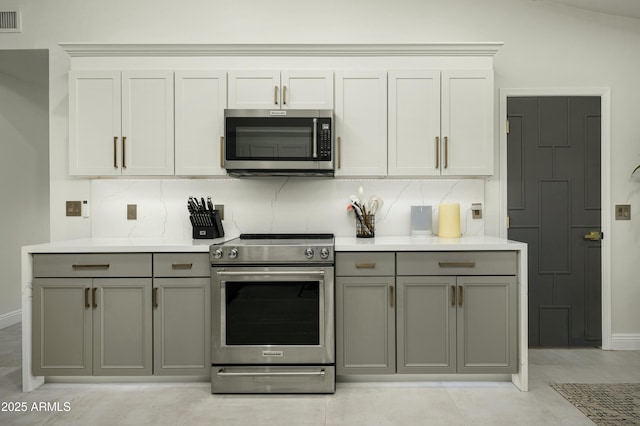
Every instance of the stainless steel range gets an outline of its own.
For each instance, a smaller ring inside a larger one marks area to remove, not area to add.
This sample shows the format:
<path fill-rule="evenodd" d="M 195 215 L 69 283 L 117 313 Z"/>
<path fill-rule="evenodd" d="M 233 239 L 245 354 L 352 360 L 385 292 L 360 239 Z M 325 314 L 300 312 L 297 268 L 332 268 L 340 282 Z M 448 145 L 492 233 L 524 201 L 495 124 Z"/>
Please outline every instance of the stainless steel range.
<path fill-rule="evenodd" d="M 334 238 L 332 234 L 243 234 L 237 239 L 210 247 L 212 285 L 212 393 L 335 393 L 334 268 Z"/>

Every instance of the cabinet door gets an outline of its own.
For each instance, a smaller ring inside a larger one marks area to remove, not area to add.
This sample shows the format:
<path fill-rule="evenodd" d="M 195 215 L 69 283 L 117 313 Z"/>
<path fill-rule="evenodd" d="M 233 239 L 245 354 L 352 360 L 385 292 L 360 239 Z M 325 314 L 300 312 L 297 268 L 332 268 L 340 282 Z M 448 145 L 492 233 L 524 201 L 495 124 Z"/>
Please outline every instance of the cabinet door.
<path fill-rule="evenodd" d="M 397 305 L 397 341 L 398 373 L 410 373 L 414 374 L 433 373 L 456 373 L 456 281 L 455 277 L 397 277 L 398 298 Z"/>
<path fill-rule="evenodd" d="M 127 71 L 122 73 L 122 175 L 174 175 L 174 88 L 172 71 Z"/>
<path fill-rule="evenodd" d="M 294 71 L 281 71 L 281 100 L 283 109 L 333 109 L 333 71 L 300 70 Z"/>
<path fill-rule="evenodd" d="M 277 70 L 238 70 L 238 71 L 228 71 L 228 108 L 233 109 L 279 109 L 281 96 L 280 89 L 280 72 Z"/>
<path fill-rule="evenodd" d="M 92 374 L 92 309 L 90 303 L 90 292 L 92 285 L 92 280 L 88 278 L 35 278 L 33 282 L 33 332 L 32 336 L 33 352 L 33 374 L 45 376 L 73 376 L 77 375 L 86 376 Z"/>
<path fill-rule="evenodd" d="M 69 171 L 70 175 L 100 175 L 105 176 L 121 174 L 121 80 L 119 71 L 71 71 L 69 75 Z"/>
<path fill-rule="evenodd" d="M 336 176 L 385 176 L 387 172 L 387 76 L 385 71 L 346 71 L 336 73 L 336 101 L 335 110 L 337 158 Z"/>
<path fill-rule="evenodd" d="M 195 375 L 206 376 L 210 375 L 211 366 L 210 359 L 210 304 L 210 278 L 155 278 L 154 283 L 154 375 Z"/>
<path fill-rule="evenodd" d="M 442 72 L 442 127 L 441 131 L 443 148 L 442 169 L 442 175 L 493 175 L 494 146 L 493 139 L 493 72 L 489 70 L 455 70 Z"/>
<path fill-rule="evenodd" d="M 227 173 L 222 167 L 222 142 L 221 138 L 224 134 L 224 110 L 227 101 L 226 90 L 226 73 L 217 71 L 181 71 L 175 73 L 175 174 L 195 176 L 222 175 Z"/>
<path fill-rule="evenodd" d="M 395 334 L 394 277 L 372 277 L 337 277 L 336 312 L 337 317 L 336 346 L 336 367 L 338 375 L 363 374 L 391 374 L 395 372 Z"/>
<path fill-rule="evenodd" d="M 388 148 L 389 176 L 423 176 L 440 175 L 440 72 L 427 70 L 413 70 L 389 72 L 389 100 L 388 123 L 389 127 Z"/>
<path fill-rule="evenodd" d="M 516 276 L 487 276 L 485 277 L 458 277 L 457 348 L 459 373 L 513 373 L 517 371 L 517 295 Z"/>
<path fill-rule="evenodd" d="M 96 306 L 93 315 L 93 374 L 98 375 L 138 376 L 152 375 L 152 315 L 151 304 L 152 282 L 151 278 L 125 278 L 103 279 L 94 279 L 95 299 Z"/>

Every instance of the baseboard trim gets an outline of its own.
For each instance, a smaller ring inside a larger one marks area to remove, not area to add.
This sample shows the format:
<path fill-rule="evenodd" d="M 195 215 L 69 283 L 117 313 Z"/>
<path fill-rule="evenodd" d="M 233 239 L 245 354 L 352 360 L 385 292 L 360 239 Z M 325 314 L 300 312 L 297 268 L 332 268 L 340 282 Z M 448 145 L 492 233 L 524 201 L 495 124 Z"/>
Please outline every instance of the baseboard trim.
<path fill-rule="evenodd" d="M 640 350 L 640 334 L 612 334 L 612 350 Z"/>
<path fill-rule="evenodd" d="M 21 322 L 22 318 L 22 310 L 15 310 L 17 311 L 10 312 L 6 314 L 0 315 L 0 329 L 3 329 L 13 325 Z"/>

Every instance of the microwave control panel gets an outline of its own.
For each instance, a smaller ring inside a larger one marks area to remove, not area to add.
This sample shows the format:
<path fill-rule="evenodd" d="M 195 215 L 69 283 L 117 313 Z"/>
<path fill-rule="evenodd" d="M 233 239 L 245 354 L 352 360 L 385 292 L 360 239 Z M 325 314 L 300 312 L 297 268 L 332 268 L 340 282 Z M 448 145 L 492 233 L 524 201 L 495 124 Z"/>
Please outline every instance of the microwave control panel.
<path fill-rule="evenodd" d="M 331 139 L 331 127 L 329 123 L 322 123 L 318 132 L 318 155 L 320 160 L 325 160 L 330 161 L 331 159 L 332 144 Z"/>

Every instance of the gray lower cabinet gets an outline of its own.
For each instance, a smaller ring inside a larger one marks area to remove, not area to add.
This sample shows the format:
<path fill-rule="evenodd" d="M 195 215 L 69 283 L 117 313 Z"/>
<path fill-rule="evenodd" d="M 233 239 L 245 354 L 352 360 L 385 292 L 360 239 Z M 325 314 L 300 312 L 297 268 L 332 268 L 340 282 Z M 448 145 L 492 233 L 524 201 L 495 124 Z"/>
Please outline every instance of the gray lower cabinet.
<path fill-rule="evenodd" d="M 154 375 L 188 375 L 209 376 L 211 371 L 210 352 L 210 324 L 211 320 L 210 307 L 210 269 L 208 253 L 187 254 L 183 253 L 163 253 L 154 255 L 153 309 L 154 331 Z"/>
<path fill-rule="evenodd" d="M 150 294 L 152 278 L 35 278 L 34 282 L 33 303 L 33 371 L 35 375 L 53 376 L 98 375 L 136 376 L 152 374 L 152 335 Z"/>
<path fill-rule="evenodd" d="M 152 369 L 151 254 L 35 254 L 33 258 L 33 374 L 47 376 L 104 375 L 151 375 Z"/>
<path fill-rule="evenodd" d="M 360 374 L 392 374 L 396 371 L 395 350 L 395 253 L 363 253 L 338 253 L 336 257 L 336 320 L 337 324 L 336 337 L 336 371 L 337 375 Z"/>

